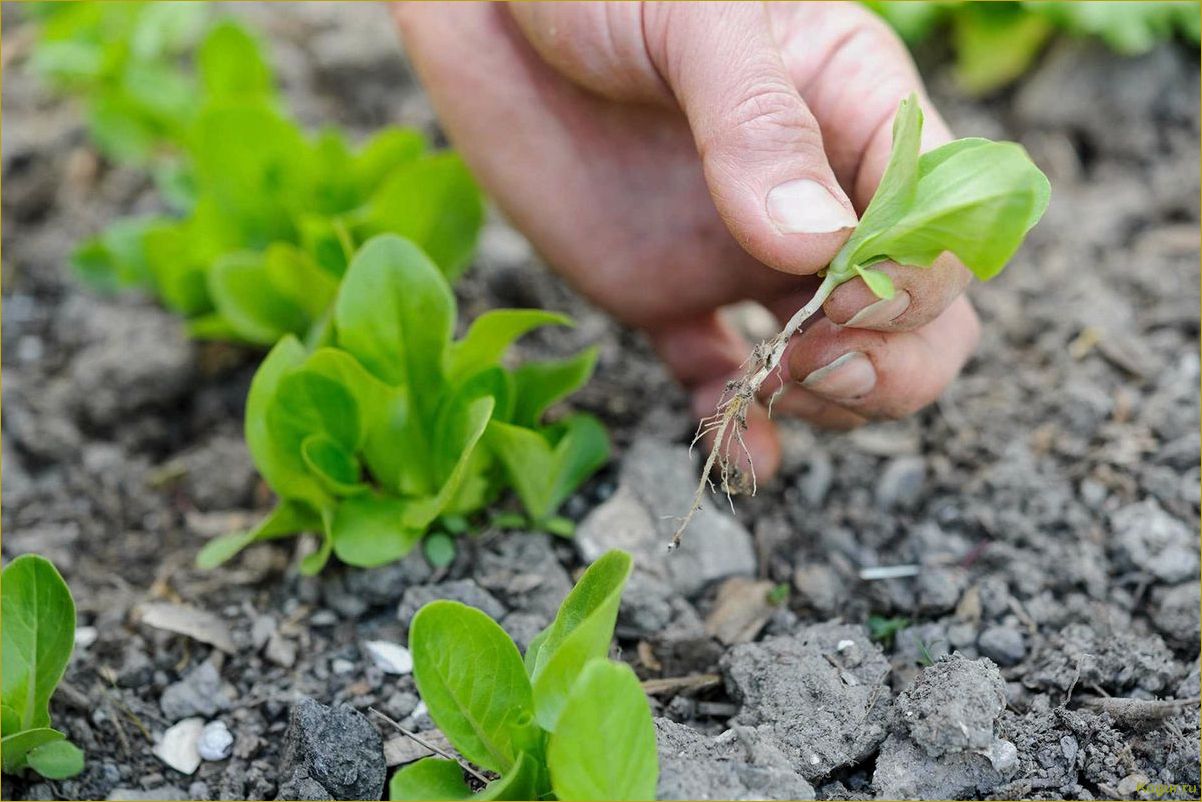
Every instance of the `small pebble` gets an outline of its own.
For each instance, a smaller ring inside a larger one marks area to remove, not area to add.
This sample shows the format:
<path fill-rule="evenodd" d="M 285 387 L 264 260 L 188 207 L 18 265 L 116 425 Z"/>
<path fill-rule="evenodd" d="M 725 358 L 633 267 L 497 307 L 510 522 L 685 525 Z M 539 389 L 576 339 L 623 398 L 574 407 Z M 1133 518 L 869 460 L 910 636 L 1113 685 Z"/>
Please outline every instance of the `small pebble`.
<path fill-rule="evenodd" d="M 223 721 L 216 720 L 204 726 L 197 748 L 201 758 L 208 761 L 219 761 L 228 758 L 232 751 L 234 738 Z"/>
<path fill-rule="evenodd" d="M 354 671 L 355 667 L 354 663 L 344 658 L 335 658 L 331 664 L 331 670 L 338 675 L 345 675 Z"/>
<path fill-rule="evenodd" d="M 413 660 L 409 650 L 395 643 L 387 641 L 368 641 L 363 643 L 364 649 L 379 668 L 387 674 L 402 675 L 411 673 L 413 669 Z"/>
<path fill-rule="evenodd" d="M 85 626 L 76 629 L 74 638 L 75 646 L 80 649 L 85 649 L 96 641 L 98 637 L 98 631 L 95 627 Z"/>
<path fill-rule="evenodd" d="M 1000 626 L 986 628 L 978 637 L 977 644 L 980 653 L 1002 666 L 1012 666 L 1022 661 L 1026 653 L 1026 649 L 1022 633 L 1016 629 Z"/>
<path fill-rule="evenodd" d="M 167 730 L 162 739 L 154 748 L 153 753 L 168 766 L 184 774 L 191 775 L 197 770 L 201 761 L 198 746 L 204 727 L 203 718 L 196 717 L 182 720 Z"/>

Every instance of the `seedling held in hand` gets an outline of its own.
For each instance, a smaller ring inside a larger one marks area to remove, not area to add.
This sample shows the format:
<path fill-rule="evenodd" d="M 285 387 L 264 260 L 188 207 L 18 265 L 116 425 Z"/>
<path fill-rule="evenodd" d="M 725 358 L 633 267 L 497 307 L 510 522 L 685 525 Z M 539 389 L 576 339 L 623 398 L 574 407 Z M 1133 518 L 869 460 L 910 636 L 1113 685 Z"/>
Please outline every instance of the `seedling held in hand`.
<path fill-rule="evenodd" d="M 480 611 L 453 601 L 437 601 L 424 606 L 413 619 L 409 638 L 417 686 L 433 720 L 457 751 L 475 767 L 501 776 L 492 780 L 470 767 L 467 772 L 488 784 L 473 795 L 464 780 L 465 767 L 453 759 L 428 757 L 399 770 L 389 783 L 392 800 L 445 799 L 631 800 L 654 799 L 658 774 L 655 731 L 648 702 L 633 671 L 626 664 L 607 660 L 622 591 L 631 569 L 631 556 L 621 551 L 610 551 L 590 567 L 564 601 L 554 621 L 532 641 L 524 657 L 501 627 Z"/>
<path fill-rule="evenodd" d="M 29 768 L 48 779 L 62 779 L 76 775 L 83 769 L 83 753 L 60 732 L 50 727 L 49 701 L 65 670 L 74 646 L 75 608 L 69 589 L 53 565 L 45 558 L 35 555 L 23 555 L 12 561 L 0 575 L 0 661 L 3 667 L 0 695 L 0 752 L 3 758 L 3 772 L 13 774 Z"/>
<path fill-rule="evenodd" d="M 880 298 L 892 298 L 895 287 L 887 274 L 871 266 L 887 260 L 906 266 L 928 268 L 942 252 L 951 251 L 977 277 L 985 281 L 1000 272 L 1046 209 L 1050 195 L 1050 183 L 1019 144 L 975 138 L 959 139 L 920 156 L 922 114 L 915 94 L 902 101 L 893 123 L 893 144 L 890 159 L 877 190 L 854 232 L 826 269 L 815 295 L 790 319 L 778 335 L 756 346 L 741 378 L 728 384 L 715 414 L 703 420 L 696 438 L 712 434 L 714 438 L 692 505 L 681 520 L 669 548 L 678 547 L 683 533 L 701 504 L 712 471 L 718 467 L 723 489 L 728 495 L 749 486 L 754 493 L 754 475 L 745 478 L 731 462 L 731 452 L 741 447 L 746 454 L 741 434 L 747 429 L 747 414 L 766 380 L 777 371 L 790 338 L 818 311 L 836 287 L 858 277 Z"/>

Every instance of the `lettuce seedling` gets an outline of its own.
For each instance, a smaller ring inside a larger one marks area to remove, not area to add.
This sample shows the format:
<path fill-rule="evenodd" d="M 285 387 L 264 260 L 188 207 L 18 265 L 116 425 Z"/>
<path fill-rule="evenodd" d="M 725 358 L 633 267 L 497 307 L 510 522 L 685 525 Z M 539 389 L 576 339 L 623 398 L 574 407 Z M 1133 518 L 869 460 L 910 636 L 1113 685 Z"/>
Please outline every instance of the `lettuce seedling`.
<path fill-rule="evenodd" d="M 322 547 L 303 563 L 305 572 L 319 571 L 331 552 L 353 566 L 380 565 L 405 555 L 441 516 L 454 522 L 480 511 L 508 487 L 516 489 L 534 527 L 564 533 L 569 527 L 554 514 L 568 495 L 607 460 L 610 445 L 602 424 L 590 415 L 574 413 L 551 424 L 540 423 L 546 410 L 586 382 L 596 361 L 595 348 L 565 360 L 530 362 L 512 371 L 501 365 L 505 351 L 519 336 L 544 325 L 571 325 L 567 316 L 541 310 L 494 310 L 476 318 L 462 339 L 452 340 L 457 306 L 445 276 L 415 243 L 395 235 L 379 235 L 360 248 L 343 278 L 334 301 L 330 343 L 310 352 L 293 336 L 285 336 L 268 355 L 253 379 L 246 407 L 246 440 L 258 470 L 280 497 L 279 506 L 257 529 L 212 541 L 200 554 L 200 564 L 213 567 L 254 541 L 312 530 L 323 534 Z"/>
<path fill-rule="evenodd" d="M 207 3 L 82 2 L 29 4 L 25 10 L 39 20 L 38 40 L 30 60 L 33 70 L 57 90 L 82 97 L 90 135 L 101 151 L 119 161 L 146 163 L 167 143 L 179 137 L 194 111 L 197 88 L 191 74 L 183 67 L 183 56 L 194 47 L 206 24 Z"/>
<path fill-rule="evenodd" d="M 1028 70 L 1049 41 L 1059 31 L 1072 35 L 1097 37 L 1116 52 L 1126 55 L 1141 54 L 1178 35 L 1196 46 L 1202 33 L 1197 2 L 1050 2 L 1043 0 L 1036 2 L 887 2 L 872 0 L 864 3 L 891 25 L 912 49 L 920 46 L 946 23 L 955 55 L 954 76 L 963 90 L 977 96 L 1006 86 Z"/>
<path fill-rule="evenodd" d="M 0 659 L 3 669 L 0 687 L 0 751 L 4 773 L 14 774 L 28 768 L 49 779 L 63 779 L 78 774 L 83 769 L 83 753 L 60 732 L 50 727 L 49 701 L 65 670 L 74 646 L 75 608 L 69 589 L 53 565 L 45 558 L 35 555 L 23 555 L 12 561 L 0 575 Z"/>
<path fill-rule="evenodd" d="M 477 767 L 501 776 L 492 780 L 473 770 L 468 771 L 485 786 L 474 794 L 465 782 L 463 765 L 451 759 L 427 757 L 396 772 L 390 783 L 391 800 L 490 799 L 647 800 L 655 798 L 658 770 L 655 731 L 648 703 L 634 672 L 625 664 L 607 659 L 623 587 L 631 571 L 631 557 L 623 551 L 609 551 L 592 565 L 565 599 L 554 621 L 533 640 L 524 657 L 501 627 L 481 611 L 453 601 L 435 601 L 423 607 L 413 619 L 409 639 L 417 688 L 433 720 L 459 753 Z"/>
<path fill-rule="evenodd" d="M 469 263 L 483 218 L 482 198 L 464 165 L 452 152 L 429 152 L 422 134 L 412 129 L 386 129 L 356 148 L 333 128 L 311 136 L 281 110 L 270 68 L 254 37 L 232 21 L 213 25 L 196 52 L 196 88 L 182 92 L 188 109 L 162 137 L 177 157 L 170 179 L 162 183 L 184 215 L 122 221 L 78 248 L 72 260 L 78 272 L 93 285 L 108 290 L 137 285 L 154 291 L 166 306 L 188 318 L 193 336 L 271 346 L 288 333 L 318 344 L 329 336 L 330 306 L 350 257 L 359 245 L 378 233 L 399 233 L 420 245 L 450 279 L 456 277 Z"/>
<path fill-rule="evenodd" d="M 878 298 L 891 298 L 895 290 L 889 275 L 871 266 L 887 260 L 906 266 L 926 268 L 942 253 L 950 250 L 979 279 L 988 280 L 1000 272 L 1044 212 L 1050 199 L 1050 183 L 1019 144 L 976 138 L 960 139 L 919 155 L 923 116 L 915 94 L 901 101 L 893 123 L 891 155 L 879 185 L 854 232 L 821 275 L 823 279 L 812 298 L 790 319 L 778 335 L 756 346 L 741 379 L 729 383 L 714 415 L 702 421 L 697 437 L 711 433 L 715 438 L 691 507 L 683 517 L 670 545 L 674 549 L 701 503 L 711 470 L 718 464 L 724 491 L 755 484 L 738 475 L 728 457 L 747 427 L 747 412 L 765 381 L 776 371 L 790 338 L 815 314 L 837 286 L 859 277 Z"/>

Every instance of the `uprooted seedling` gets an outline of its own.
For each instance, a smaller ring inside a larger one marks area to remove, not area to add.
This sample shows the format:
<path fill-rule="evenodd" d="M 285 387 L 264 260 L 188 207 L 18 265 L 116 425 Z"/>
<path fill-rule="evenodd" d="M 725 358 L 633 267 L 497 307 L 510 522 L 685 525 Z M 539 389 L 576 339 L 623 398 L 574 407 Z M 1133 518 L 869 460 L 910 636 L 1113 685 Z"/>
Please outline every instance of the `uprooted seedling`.
<path fill-rule="evenodd" d="M 902 101 L 894 120 L 891 156 L 879 186 L 854 232 L 822 274 L 822 281 L 812 298 L 792 316 L 780 333 L 754 347 L 740 378 L 728 382 L 714 414 L 702 420 L 693 443 L 712 434 L 713 442 L 691 505 L 681 519 L 668 548 L 678 548 L 685 530 L 701 506 L 707 485 L 714 490 L 710 476 L 716 470 L 727 497 L 739 492 L 755 492 L 754 469 L 743 436 L 748 426 L 748 412 L 760 396 L 763 385 L 778 370 L 790 339 L 840 285 L 858 276 L 879 299 L 892 298 L 895 290 L 889 275 L 871 266 L 887 260 L 903 266 L 928 268 L 941 253 L 952 252 L 978 279 L 987 280 L 998 274 L 1045 211 L 1050 197 L 1050 183 L 1019 144 L 976 138 L 959 139 L 920 156 L 922 114 L 915 94 Z M 741 453 L 750 468 L 746 474 L 733 461 Z"/>

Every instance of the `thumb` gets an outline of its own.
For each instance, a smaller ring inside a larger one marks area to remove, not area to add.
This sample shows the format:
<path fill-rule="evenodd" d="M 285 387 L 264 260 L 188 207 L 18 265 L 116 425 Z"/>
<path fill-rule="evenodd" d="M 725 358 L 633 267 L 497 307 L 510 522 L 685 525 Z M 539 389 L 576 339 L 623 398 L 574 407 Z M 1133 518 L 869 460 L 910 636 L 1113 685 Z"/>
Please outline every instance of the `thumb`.
<path fill-rule="evenodd" d="M 756 259 L 785 272 L 810 275 L 827 265 L 858 222 L 853 206 L 838 182 L 826 156 L 819 126 L 788 75 L 762 3 L 555 3 L 509 4 L 513 19 L 540 56 L 565 76 L 592 91 L 616 101 L 679 105 L 688 120 L 715 206 L 734 238 Z"/>
<path fill-rule="evenodd" d="M 766 12 L 760 3 L 666 3 L 647 6 L 645 28 L 650 53 L 689 121 L 713 201 L 732 234 L 749 253 L 770 266 L 790 273 L 811 274 L 828 264 L 858 221 L 852 204 L 840 186 L 826 156 L 818 123 L 791 81 L 774 40 Z"/>

